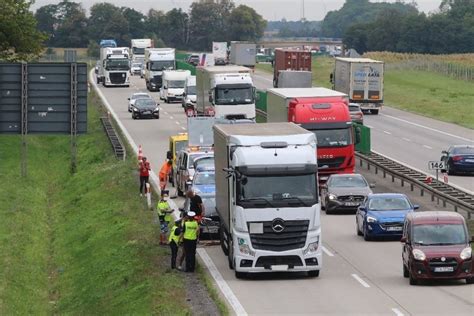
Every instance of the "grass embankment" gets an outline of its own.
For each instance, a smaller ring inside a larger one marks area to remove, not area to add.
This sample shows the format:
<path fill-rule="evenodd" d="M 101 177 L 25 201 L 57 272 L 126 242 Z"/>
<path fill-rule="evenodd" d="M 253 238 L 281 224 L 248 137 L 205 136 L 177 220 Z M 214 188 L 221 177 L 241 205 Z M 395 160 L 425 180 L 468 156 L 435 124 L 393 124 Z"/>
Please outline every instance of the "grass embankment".
<path fill-rule="evenodd" d="M 392 107 L 397 108 L 443 121 L 457 124 L 472 129 L 474 128 L 474 109 L 473 105 L 474 95 L 474 83 L 455 79 L 431 72 L 423 71 L 391 70 L 387 68 L 384 79 L 385 87 L 384 91 L 385 95 L 384 103 Z M 333 58 L 329 57 L 315 57 L 313 60 L 313 85 L 317 86 L 332 87 L 329 83 L 329 74 L 333 71 L 334 63 Z M 271 65 L 257 65 L 257 68 L 268 72 L 272 71 Z M 463 63 L 465 61 L 456 54 L 453 58 L 453 62 Z M 443 61 L 450 59 L 445 55 Z"/>
<path fill-rule="evenodd" d="M 109 143 L 98 120 L 99 112 L 95 106 L 89 106 L 89 130 L 87 135 L 80 135 L 78 143 L 78 172 L 72 176 L 69 172 L 69 136 L 28 136 L 28 178 L 20 178 L 20 138 L 16 136 L 0 136 L 0 254 L 0 315 L 25 314 L 43 315 L 48 314 L 108 315 L 141 314 L 189 314 L 184 294 L 184 280 L 180 274 L 168 271 L 167 249 L 157 246 L 157 230 L 152 225 L 152 212 L 146 210 L 143 201 L 139 199 L 134 171 L 136 167 L 134 158 L 121 162 L 117 161 L 112 154 Z M 88 104 L 97 103 L 97 98 L 91 98 Z"/>

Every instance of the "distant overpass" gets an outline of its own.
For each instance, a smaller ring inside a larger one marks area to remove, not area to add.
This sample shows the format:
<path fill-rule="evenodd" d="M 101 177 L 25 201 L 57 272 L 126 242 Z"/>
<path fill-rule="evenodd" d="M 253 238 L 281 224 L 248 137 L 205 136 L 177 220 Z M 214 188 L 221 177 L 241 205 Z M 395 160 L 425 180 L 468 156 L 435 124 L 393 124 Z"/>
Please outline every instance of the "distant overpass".
<path fill-rule="evenodd" d="M 259 41 L 257 42 L 257 46 L 264 48 L 273 48 L 296 47 L 309 47 L 307 46 L 316 47 L 325 46 L 329 50 L 334 50 L 335 46 L 342 46 L 342 38 L 333 38 L 311 37 L 293 37 L 289 38 L 271 37 L 264 37 Z"/>

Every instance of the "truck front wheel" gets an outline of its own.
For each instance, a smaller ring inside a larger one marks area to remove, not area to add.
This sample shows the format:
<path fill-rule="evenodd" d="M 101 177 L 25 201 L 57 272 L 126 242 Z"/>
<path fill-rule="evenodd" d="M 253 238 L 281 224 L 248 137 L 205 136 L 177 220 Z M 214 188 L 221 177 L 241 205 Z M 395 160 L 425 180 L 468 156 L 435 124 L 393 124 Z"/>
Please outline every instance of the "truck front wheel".
<path fill-rule="evenodd" d="M 371 114 L 378 115 L 379 111 L 378 109 L 374 109 L 370 110 Z"/>
<path fill-rule="evenodd" d="M 235 268 L 234 264 L 235 264 L 234 256 L 233 245 L 232 237 L 230 236 L 228 236 L 228 261 L 229 269 L 233 270 Z"/>
<path fill-rule="evenodd" d="M 220 235 L 220 242 L 222 250 L 227 257 L 229 255 L 229 251 L 227 242 L 225 236 L 226 238 L 226 232 L 223 223 L 221 223 L 219 231 Z"/>

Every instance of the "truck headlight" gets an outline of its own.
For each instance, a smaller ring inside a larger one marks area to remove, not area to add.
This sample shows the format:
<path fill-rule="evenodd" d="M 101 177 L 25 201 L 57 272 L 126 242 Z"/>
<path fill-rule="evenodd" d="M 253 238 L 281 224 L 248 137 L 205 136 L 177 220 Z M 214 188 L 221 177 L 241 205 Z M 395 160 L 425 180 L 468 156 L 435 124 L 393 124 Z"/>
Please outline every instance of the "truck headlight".
<path fill-rule="evenodd" d="M 460 254 L 460 258 L 463 260 L 464 260 L 468 259 L 472 257 L 472 248 L 470 247 L 466 247 L 468 248 L 463 249 Z"/>
<path fill-rule="evenodd" d="M 239 249 L 240 253 L 246 255 L 255 256 L 255 252 L 251 250 L 248 244 L 246 244 L 246 240 L 242 238 L 238 238 Z"/>
<path fill-rule="evenodd" d="M 414 259 L 420 261 L 424 261 L 426 258 L 426 256 L 423 251 L 422 251 L 418 249 L 413 249 L 412 253 L 414 257 Z"/>
<path fill-rule="evenodd" d="M 373 223 L 377 222 L 377 219 L 375 217 L 369 216 L 367 218 L 367 222 L 369 223 Z"/>
<path fill-rule="evenodd" d="M 316 253 L 319 247 L 319 236 L 318 239 L 316 242 L 310 243 L 306 249 L 304 250 L 303 254 L 305 255 L 309 254 Z"/>
<path fill-rule="evenodd" d="M 333 194 L 329 194 L 328 196 L 329 200 L 337 200 L 337 196 Z"/>

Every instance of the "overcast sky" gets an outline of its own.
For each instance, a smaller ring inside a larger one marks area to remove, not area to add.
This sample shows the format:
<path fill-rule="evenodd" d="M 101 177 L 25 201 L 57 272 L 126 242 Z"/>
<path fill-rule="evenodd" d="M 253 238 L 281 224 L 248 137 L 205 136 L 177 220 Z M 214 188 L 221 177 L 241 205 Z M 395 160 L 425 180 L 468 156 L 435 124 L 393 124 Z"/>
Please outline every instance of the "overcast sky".
<path fill-rule="evenodd" d="M 285 17 L 288 20 L 297 20 L 301 19 L 303 10 L 302 9 L 304 1 L 306 19 L 311 20 L 322 20 L 327 12 L 340 9 L 346 0 L 235 0 L 236 5 L 243 4 L 252 7 L 267 20 L 280 20 Z M 188 11 L 190 4 L 194 1 L 186 0 L 111 0 L 107 1 L 93 0 L 83 0 L 85 1 L 71 0 L 82 3 L 87 10 L 95 3 L 106 2 L 112 3 L 118 6 L 126 6 L 145 13 L 151 8 L 167 11 L 175 7 L 181 8 L 185 11 Z M 414 0 L 418 5 L 418 9 L 427 13 L 437 10 L 442 0 Z M 35 10 L 43 5 L 61 2 L 58 0 L 36 0 L 32 8 Z M 385 2 L 381 0 L 372 0 L 372 2 Z M 387 2 L 396 2 L 393 0 L 388 0 Z M 405 2 L 411 2 L 411 0 L 405 0 Z"/>

